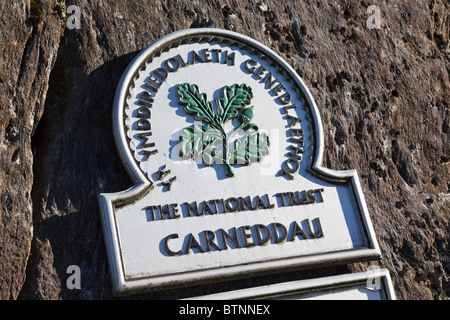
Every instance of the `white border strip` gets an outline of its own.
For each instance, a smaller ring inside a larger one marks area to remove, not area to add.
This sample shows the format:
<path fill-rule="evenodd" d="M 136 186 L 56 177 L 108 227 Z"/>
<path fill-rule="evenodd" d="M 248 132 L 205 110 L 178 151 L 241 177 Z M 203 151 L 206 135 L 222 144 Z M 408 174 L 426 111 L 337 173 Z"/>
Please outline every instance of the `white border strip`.
<path fill-rule="evenodd" d="M 185 300 L 227 300 L 250 299 L 270 299 L 294 297 L 298 299 L 302 299 L 302 295 L 309 297 L 312 292 L 317 293 L 317 295 L 326 295 L 328 291 L 339 289 L 343 290 L 354 286 L 367 284 L 369 280 L 376 278 L 380 279 L 378 290 L 383 290 L 381 294 L 387 300 L 394 300 L 396 299 L 390 275 L 388 269 L 380 269 L 359 273 L 338 275 L 313 279 L 303 280 L 281 283 L 226 292 L 208 295 L 200 296 L 184 299 Z"/>

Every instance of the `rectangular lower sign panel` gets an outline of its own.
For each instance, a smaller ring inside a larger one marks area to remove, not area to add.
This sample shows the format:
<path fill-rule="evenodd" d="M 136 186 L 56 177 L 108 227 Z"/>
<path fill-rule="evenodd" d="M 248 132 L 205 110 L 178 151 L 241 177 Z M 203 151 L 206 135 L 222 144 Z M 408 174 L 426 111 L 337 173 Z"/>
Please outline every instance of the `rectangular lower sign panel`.
<path fill-rule="evenodd" d="M 112 274 L 115 288 L 119 294 L 144 290 L 149 291 L 217 281 L 222 281 L 272 272 L 281 272 L 288 268 L 312 268 L 333 264 L 342 264 L 366 260 L 378 259 L 380 254 L 366 215 L 358 209 L 358 203 L 352 200 L 352 183 L 336 187 L 322 182 L 309 190 L 322 189 L 322 198 L 317 197 L 315 202 L 300 206 L 284 206 L 275 193 L 266 193 L 255 199 L 261 199 L 261 206 L 256 210 L 250 210 L 198 215 L 190 215 L 186 205 L 180 204 L 177 218 L 156 220 L 148 216 L 149 197 L 145 196 L 146 187 L 135 188 L 124 194 L 103 196 L 101 203 L 109 214 L 103 217 Z M 229 196 L 222 199 L 237 199 L 239 196 Z M 120 199 L 127 199 L 128 204 L 124 205 Z"/>

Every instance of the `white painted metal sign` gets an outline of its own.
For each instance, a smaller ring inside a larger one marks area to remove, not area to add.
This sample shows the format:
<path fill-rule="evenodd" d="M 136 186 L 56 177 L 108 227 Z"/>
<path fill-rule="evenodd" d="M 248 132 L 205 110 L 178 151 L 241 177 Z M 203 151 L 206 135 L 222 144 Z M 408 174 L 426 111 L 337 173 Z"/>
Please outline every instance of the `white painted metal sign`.
<path fill-rule="evenodd" d="M 352 170 L 340 172 L 322 168 L 323 138 L 322 125 L 317 107 L 305 84 L 290 66 L 271 50 L 251 38 L 232 32 L 214 29 L 193 29 L 173 33 L 148 46 L 132 62 L 121 79 L 115 96 L 113 123 L 117 147 L 124 164 L 136 185 L 128 190 L 114 194 L 101 194 L 100 200 L 105 236 L 115 293 L 119 294 L 141 290 L 151 290 L 234 278 L 293 267 L 309 268 L 324 264 L 334 264 L 380 258 L 380 254 L 356 172 Z"/>

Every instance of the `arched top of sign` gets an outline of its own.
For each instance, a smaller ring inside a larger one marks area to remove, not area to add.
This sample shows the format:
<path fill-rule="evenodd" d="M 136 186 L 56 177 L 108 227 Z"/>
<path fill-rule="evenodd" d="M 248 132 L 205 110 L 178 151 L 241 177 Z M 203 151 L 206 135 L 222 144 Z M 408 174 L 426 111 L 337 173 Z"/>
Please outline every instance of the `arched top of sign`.
<path fill-rule="evenodd" d="M 150 170 L 152 158 L 161 150 L 157 143 L 151 142 L 152 128 L 155 121 L 160 122 L 164 119 L 151 120 L 157 95 L 161 95 L 160 87 L 164 85 L 172 87 L 167 90 L 173 94 L 168 100 L 169 105 L 184 105 L 184 110 L 193 117 L 186 121 L 196 120 L 194 125 L 179 128 L 177 148 L 172 148 L 168 153 L 175 154 L 174 149 L 182 156 L 184 146 L 184 155 L 195 156 L 196 151 L 203 151 L 202 158 L 205 164 L 222 161 L 228 176 L 234 176 L 233 167 L 228 162 L 233 161 L 245 164 L 245 156 L 249 157 L 249 153 L 239 152 L 242 139 L 229 148 L 237 148 L 238 151 L 219 149 L 227 144 L 216 143 L 222 140 L 230 143 L 226 133 L 221 135 L 222 121 L 212 121 L 220 116 L 219 104 L 231 94 L 241 90 L 241 105 L 234 110 L 234 131 L 229 131 L 233 134 L 245 125 L 249 133 L 262 127 L 260 123 L 252 123 L 251 118 L 245 115 L 257 116 L 260 111 L 260 105 L 251 105 L 258 100 L 256 86 L 263 87 L 267 96 L 258 98 L 268 100 L 272 96 L 272 103 L 277 104 L 285 122 L 285 127 L 292 130 L 292 140 L 305 139 L 308 143 L 308 156 L 302 155 L 301 164 L 314 174 L 328 181 L 339 182 L 348 178 L 348 173 L 332 171 L 321 167 L 323 148 L 323 132 L 321 120 L 316 104 L 306 85 L 292 67 L 273 51 L 262 44 L 246 36 L 234 32 L 217 29 L 190 29 L 176 32 L 166 36 L 153 43 L 139 53 L 124 73 L 117 90 L 114 102 L 113 125 L 117 148 L 129 174 L 137 184 L 152 184 L 152 173 L 167 165 L 158 160 Z M 250 155 L 258 161 L 273 148 L 270 144 L 270 139 L 262 133 L 252 140 L 259 145 L 266 143 Z M 207 120 L 208 116 L 191 106 L 187 97 L 190 93 L 204 98 L 203 104 L 211 108 L 211 121 Z M 196 85 L 199 81 L 191 76 L 194 68 L 198 68 L 197 77 L 207 76 L 201 73 L 207 68 L 211 69 L 213 74 L 206 81 L 210 87 L 215 88 L 210 97 L 203 91 L 209 89 Z M 279 169 L 278 174 L 292 180 L 296 166 L 294 160 L 300 160 L 298 155 Z M 304 119 L 300 126 L 301 118 L 295 112 L 304 112 Z M 292 151 L 299 153 L 298 145 L 293 143 Z M 233 123 L 233 117 L 228 116 L 227 122 Z M 247 96 L 244 96 L 243 85 L 247 90 Z M 199 147 L 195 148 L 196 142 L 203 144 Z M 194 139 L 202 134 L 202 139 Z M 238 72 L 242 77 L 235 77 Z M 223 156 L 228 151 L 229 157 Z M 231 65 L 235 70 L 229 71 Z M 224 71 L 219 70 L 221 64 Z M 220 72 L 224 72 L 222 79 Z M 186 76 L 183 72 L 191 74 Z"/>

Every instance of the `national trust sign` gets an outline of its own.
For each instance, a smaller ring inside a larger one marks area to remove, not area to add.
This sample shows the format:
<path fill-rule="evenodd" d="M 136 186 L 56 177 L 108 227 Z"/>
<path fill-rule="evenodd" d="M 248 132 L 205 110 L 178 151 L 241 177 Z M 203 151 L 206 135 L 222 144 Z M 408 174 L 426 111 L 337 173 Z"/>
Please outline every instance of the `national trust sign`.
<path fill-rule="evenodd" d="M 381 258 L 356 171 L 334 171 L 321 167 L 323 150 L 323 130 L 317 106 L 304 83 L 291 67 L 270 49 L 250 38 L 233 32 L 215 29 L 193 29 L 172 33 L 153 43 L 139 53 L 126 70 L 118 86 L 114 101 L 113 124 L 117 148 L 124 165 L 136 184 L 128 190 L 99 197 L 114 294 L 127 294 L 232 279 L 271 272 L 282 272 L 288 268 L 313 268 L 323 265 L 340 264 Z"/>

